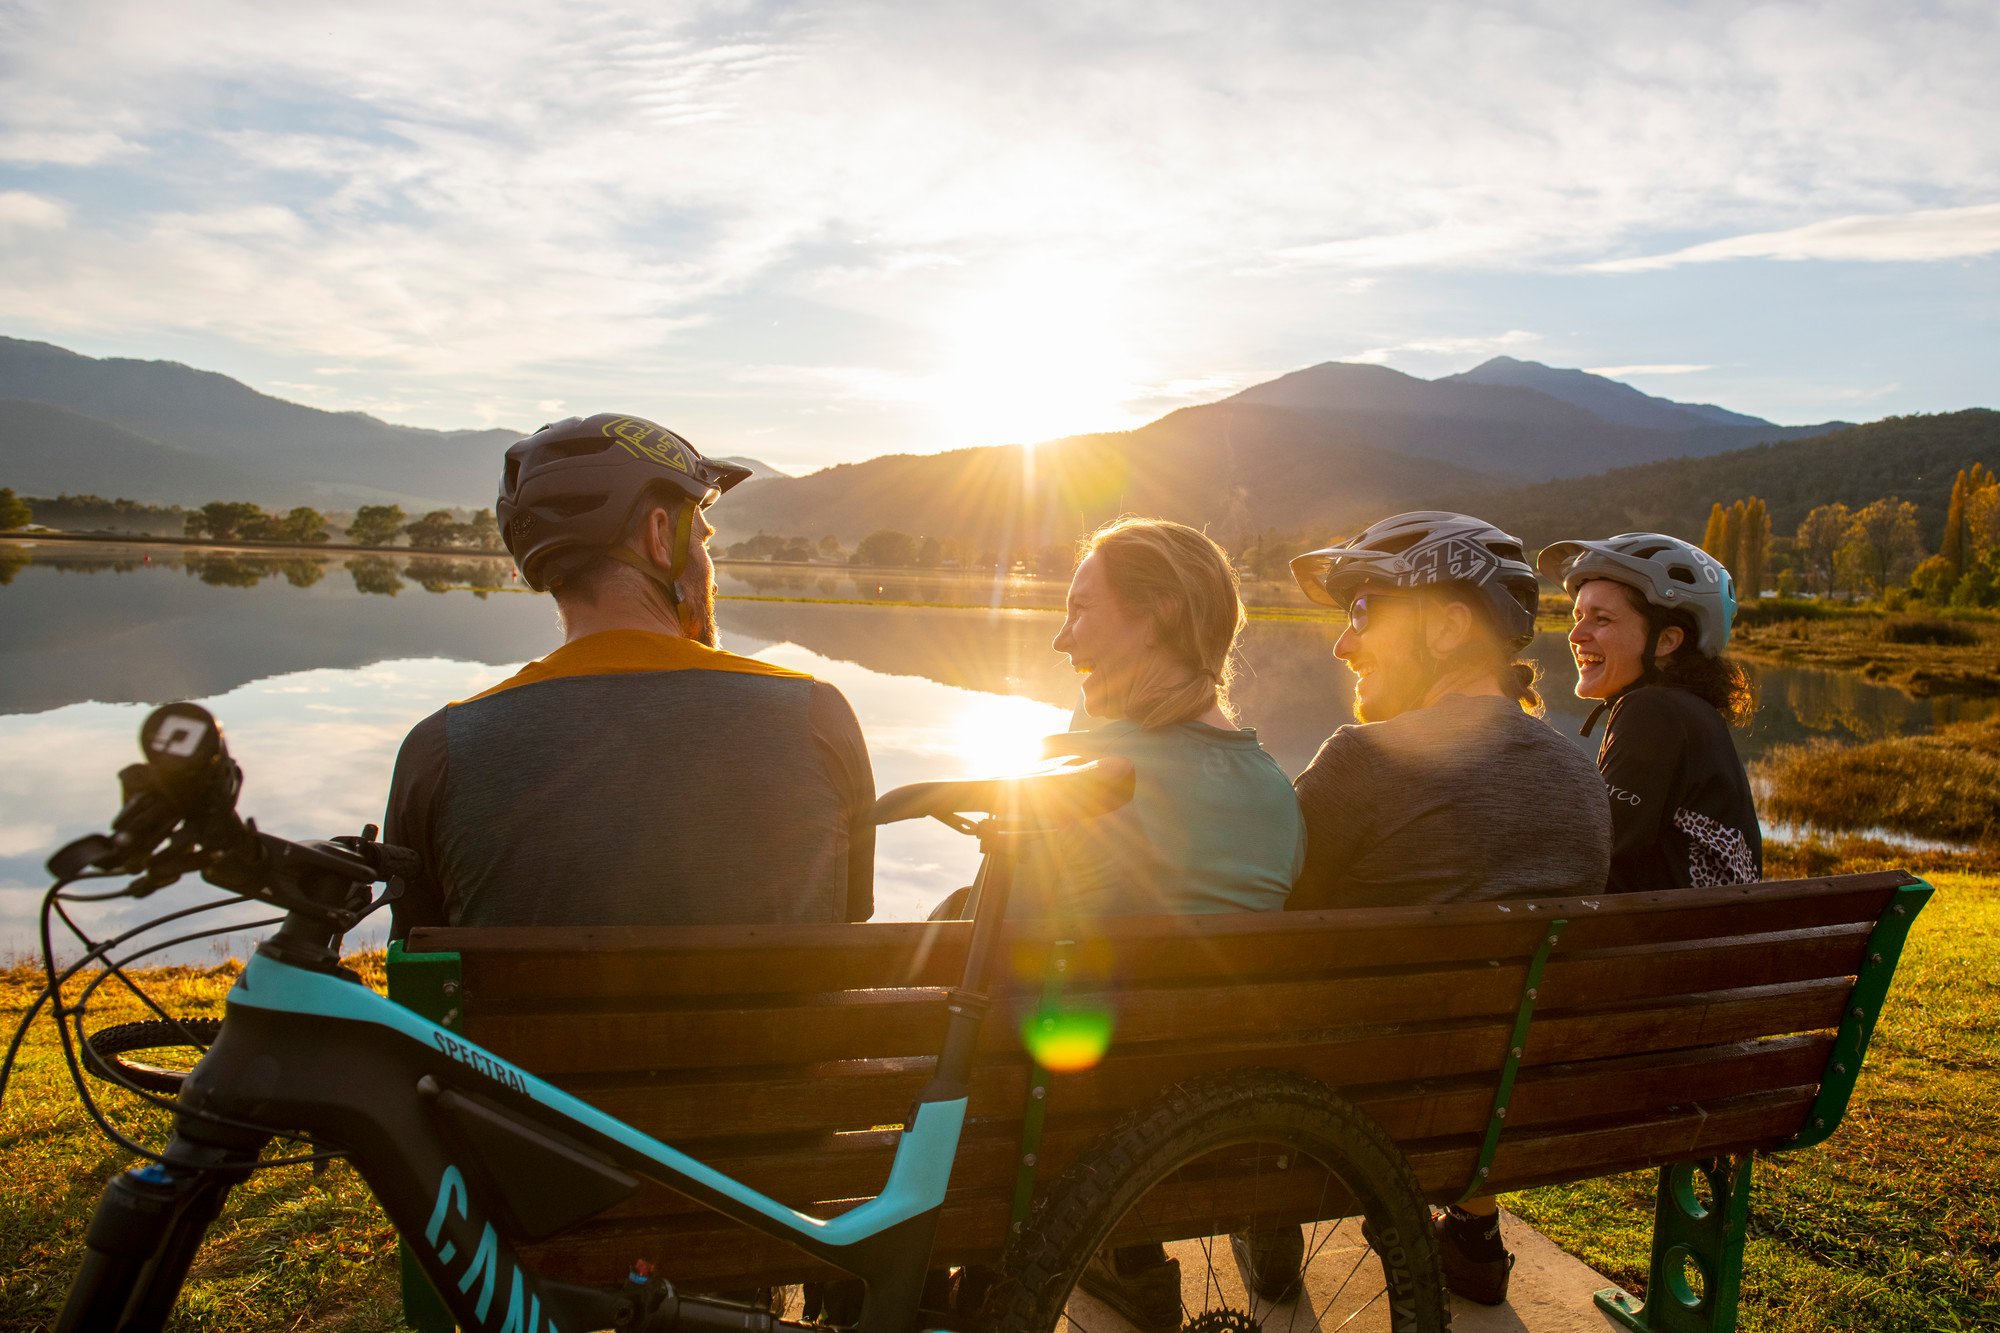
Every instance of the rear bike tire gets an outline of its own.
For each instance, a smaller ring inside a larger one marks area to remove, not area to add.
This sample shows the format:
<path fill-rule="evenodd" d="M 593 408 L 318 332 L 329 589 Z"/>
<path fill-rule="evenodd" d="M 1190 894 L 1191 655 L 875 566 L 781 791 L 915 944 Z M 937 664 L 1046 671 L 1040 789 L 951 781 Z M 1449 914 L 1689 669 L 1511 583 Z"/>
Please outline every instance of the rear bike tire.
<path fill-rule="evenodd" d="M 1327 1265 L 1349 1273 L 1339 1292 L 1324 1277 L 1309 1280 L 1284 1303 L 1255 1298 L 1240 1280 L 1227 1232 L 1245 1225 L 1241 1190 L 1225 1204 L 1219 1191 L 1206 1241 L 1180 1245 L 1181 1328 L 1200 1333 L 1253 1330 L 1317 1329 L 1329 1314 L 1335 1326 L 1351 1309 L 1380 1304 L 1394 1333 L 1444 1333 L 1449 1317 L 1428 1207 L 1406 1159 L 1373 1120 L 1317 1081 L 1289 1071 L 1265 1070 L 1194 1080 L 1178 1085 L 1090 1148 L 1059 1177 L 1003 1263 L 1001 1278 L 982 1313 L 982 1327 L 1006 1333 L 1050 1333 L 1055 1329 L 1127 1330 L 1128 1321 L 1078 1293 L 1086 1269 L 1117 1231 L 1130 1238 L 1147 1227 L 1148 1201 L 1201 1196 L 1202 1162 L 1222 1150 L 1259 1164 L 1250 1184 L 1253 1213 L 1265 1161 L 1273 1165 L 1269 1198 L 1319 1190 L 1317 1212 L 1337 1203 L 1330 1181 L 1360 1210 L 1362 1227 L 1307 1223 L 1304 1247 L 1308 1266 L 1342 1233 L 1339 1259 Z M 1184 1223 L 1171 1229 L 1180 1237 L 1197 1233 Z M 1364 1287 L 1348 1292 L 1357 1276 Z"/>

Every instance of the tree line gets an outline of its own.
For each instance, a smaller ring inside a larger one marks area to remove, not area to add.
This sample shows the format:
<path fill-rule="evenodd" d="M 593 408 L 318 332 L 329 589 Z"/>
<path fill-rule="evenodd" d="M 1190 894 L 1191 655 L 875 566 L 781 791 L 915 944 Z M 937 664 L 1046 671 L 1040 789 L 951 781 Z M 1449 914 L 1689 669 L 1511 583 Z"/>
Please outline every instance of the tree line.
<path fill-rule="evenodd" d="M 338 533 L 351 545 L 386 548 L 406 539 L 410 547 L 498 552 L 505 549 L 492 509 L 481 509 L 462 519 L 459 511 L 438 509 L 413 517 L 396 504 L 361 506 L 345 524 L 309 506 L 296 506 L 280 514 L 250 501 L 211 501 L 194 510 L 84 494 L 28 500 L 9 488 L 0 488 L 0 531 L 26 527 L 41 513 L 45 522 L 134 524 L 157 529 L 177 526 L 183 536 L 194 539 L 322 544 Z"/>
<path fill-rule="evenodd" d="M 1771 588 L 1782 598 L 1805 593 L 1820 597 L 1915 598 L 1933 606 L 1990 607 L 2000 603 L 2000 483 L 1986 466 L 1976 463 L 1958 473 L 1939 551 L 1931 554 L 1923 538 L 1918 506 L 1891 494 L 1854 509 L 1839 501 L 1810 508 L 1790 535 L 1774 535 L 1766 501 L 1754 496 L 1711 508 L 1701 547 L 1730 569 L 1741 600 L 1753 600 Z"/>

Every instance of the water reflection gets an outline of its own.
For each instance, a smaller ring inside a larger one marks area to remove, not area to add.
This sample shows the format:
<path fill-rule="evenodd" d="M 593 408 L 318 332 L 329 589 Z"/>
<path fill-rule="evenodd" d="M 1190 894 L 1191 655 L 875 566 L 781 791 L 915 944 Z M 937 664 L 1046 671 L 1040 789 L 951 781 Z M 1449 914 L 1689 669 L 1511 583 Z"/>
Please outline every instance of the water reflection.
<path fill-rule="evenodd" d="M 243 808 L 287 836 L 326 836 L 378 818 L 396 745 L 409 726 L 447 699 L 467 697 L 558 642 L 551 604 L 521 588 L 505 560 L 380 555 L 279 555 L 132 547 L 27 548 L 0 542 L 0 955 L 25 949 L 44 859 L 58 843 L 101 826 L 114 811 L 117 769 L 136 758 L 133 736 L 148 704 L 175 698 L 202 699 L 222 717 L 249 773 Z M 1076 698 L 1076 678 L 1048 645 L 1058 622 L 1048 609 L 959 609 L 991 596 L 991 581 L 933 575 L 865 584 L 895 606 L 755 598 L 856 596 L 857 574 L 725 565 L 721 573 L 724 646 L 813 672 L 841 687 L 860 715 L 882 788 L 927 778 L 1018 767 L 1032 759 L 1040 736 L 1064 728 Z M 1336 625 L 1316 620 L 1253 620 L 1246 635 L 1237 703 L 1282 766 L 1297 772 L 1331 730 L 1348 719 L 1352 680 L 1330 655 Z M 1913 699 L 1850 674 L 1767 668 L 1758 672 L 1759 711 L 1739 742 L 1748 758 L 1775 744 L 1823 735 L 1849 741 L 1913 731 L 1991 710 L 1993 700 Z M 878 873 L 879 916 L 913 918 L 970 875 L 977 857 L 970 842 L 933 823 L 886 830 Z M 1531 650 L 1544 667 L 1552 724 L 1573 735 L 1589 709 L 1567 692 L 1574 676 L 1560 635 L 1544 635 Z M 179 889 L 122 909 L 143 918 L 199 899 L 204 889 Z M 1060 584 L 1016 579 L 1007 596 L 1058 601 Z"/>

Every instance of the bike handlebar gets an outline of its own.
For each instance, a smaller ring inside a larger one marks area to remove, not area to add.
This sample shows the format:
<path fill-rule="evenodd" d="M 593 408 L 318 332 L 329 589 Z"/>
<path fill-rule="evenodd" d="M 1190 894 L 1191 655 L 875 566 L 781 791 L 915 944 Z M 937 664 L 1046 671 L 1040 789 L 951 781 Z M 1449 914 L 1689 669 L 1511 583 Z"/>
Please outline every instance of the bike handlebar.
<path fill-rule="evenodd" d="M 68 844 L 48 860 L 49 872 L 66 881 L 93 870 L 138 875 L 126 891 L 143 897 L 191 872 L 224 889 L 294 910 L 307 910 L 343 930 L 360 917 L 351 907 L 296 892 L 310 878 L 330 879 L 351 886 L 396 879 L 415 868 L 414 853 L 374 841 L 373 826 L 360 836 L 300 843 L 261 831 L 234 808 L 242 786 L 242 769 L 229 755 L 219 724 L 206 709 L 191 703 L 172 703 L 156 709 L 140 727 L 140 746 L 145 762 L 120 771 L 122 806 L 109 834 L 92 834 Z"/>

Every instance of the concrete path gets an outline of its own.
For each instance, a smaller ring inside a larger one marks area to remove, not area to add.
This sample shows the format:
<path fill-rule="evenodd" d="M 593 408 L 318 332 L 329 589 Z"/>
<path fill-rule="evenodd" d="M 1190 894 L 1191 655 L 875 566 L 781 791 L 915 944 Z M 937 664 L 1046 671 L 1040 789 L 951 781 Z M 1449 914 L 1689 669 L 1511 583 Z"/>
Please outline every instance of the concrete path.
<path fill-rule="evenodd" d="M 1517 1258 L 1507 1306 L 1486 1307 L 1452 1297 L 1453 1333 L 1619 1333 L 1620 1327 L 1597 1310 L 1592 1295 L 1612 1282 L 1559 1248 L 1513 1214 L 1502 1211 L 1503 1239 Z M 1308 1270 L 1307 1291 L 1311 1299 L 1274 1305 L 1259 1301 L 1255 1312 L 1265 1333 L 1386 1333 L 1389 1320 L 1379 1292 L 1379 1271 L 1363 1252 L 1356 1222 L 1344 1222 L 1313 1260 Z M 1191 1241 L 1168 1246 L 1169 1253 L 1182 1260 L 1184 1298 L 1193 1309 L 1211 1308 L 1217 1299 L 1236 1309 L 1245 1309 L 1245 1296 L 1224 1238 L 1207 1242 Z M 1073 1330 L 1124 1329 L 1129 1325 L 1080 1291 L 1068 1306 Z M 1212 1272 L 1224 1289 L 1204 1300 L 1198 1275 Z M 1210 1265 L 1202 1247 L 1209 1246 L 1217 1261 Z M 1362 1290 L 1371 1276 L 1378 1288 Z"/>

